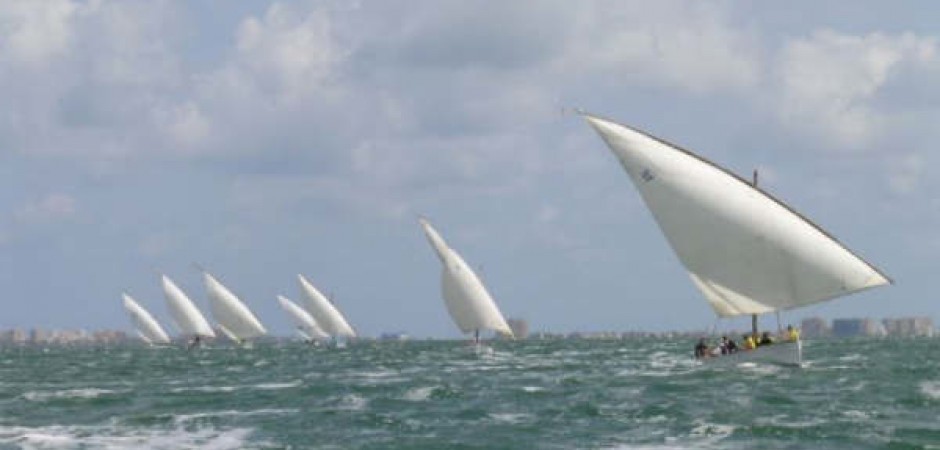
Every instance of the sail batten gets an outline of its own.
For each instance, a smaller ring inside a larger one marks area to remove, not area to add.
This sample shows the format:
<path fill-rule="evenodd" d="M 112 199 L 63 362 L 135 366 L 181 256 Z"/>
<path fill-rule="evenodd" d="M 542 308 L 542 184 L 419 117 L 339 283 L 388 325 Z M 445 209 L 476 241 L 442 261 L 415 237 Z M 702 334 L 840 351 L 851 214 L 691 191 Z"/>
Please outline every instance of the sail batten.
<path fill-rule="evenodd" d="M 203 272 L 204 279 L 209 299 L 210 309 L 214 317 L 226 334 L 231 334 L 238 341 L 259 337 L 267 333 L 265 328 L 246 305 L 233 293 L 207 272 Z"/>
<path fill-rule="evenodd" d="M 426 219 L 422 218 L 419 221 L 432 247 L 442 263 L 442 273 L 441 278 L 442 292 L 449 314 L 462 333 L 477 332 L 483 328 L 512 336 L 513 333 L 489 293 L 476 274 L 456 251 L 452 249 Z"/>
<path fill-rule="evenodd" d="M 164 330 L 148 311 L 136 302 L 132 297 L 125 293 L 122 295 L 125 308 L 130 316 L 138 334 L 143 340 L 149 344 L 165 344 L 170 342 L 170 338 Z"/>
<path fill-rule="evenodd" d="M 747 314 L 760 314 L 819 302 L 889 283 L 890 278 L 852 252 L 830 234 L 784 203 L 740 177 L 698 155 L 636 129 L 590 115 L 584 116 L 615 154 L 630 177 L 676 255 L 689 272 L 694 283 L 718 315 L 723 317 Z"/>
<path fill-rule="evenodd" d="M 320 327 L 330 336 L 350 338 L 356 337 L 356 333 L 336 307 L 310 282 L 302 275 L 298 274 L 298 280 L 303 296 L 306 310 Z"/>

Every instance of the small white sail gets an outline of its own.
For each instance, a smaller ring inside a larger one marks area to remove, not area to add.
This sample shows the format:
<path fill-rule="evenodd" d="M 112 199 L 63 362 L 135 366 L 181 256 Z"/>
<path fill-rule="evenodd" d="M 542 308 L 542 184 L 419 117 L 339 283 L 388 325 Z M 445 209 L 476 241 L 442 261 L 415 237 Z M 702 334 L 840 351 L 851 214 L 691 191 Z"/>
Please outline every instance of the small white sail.
<path fill-rule="evenodd" d="M 147 343 L 154 344 L 165 344 L 170 342 L 170 339 L 164 330 L 148 311 L 141 306 L 131 297 L 127 293 L 122 294 L 124 306 L 131 318 L 138 333 Z"/>
<path fill-rule="evenodd" d="M 173 319 L 174 324 L 181 333 L 188 336 L 215 337 L 215 334 L 206 319 L 186 294 L 170 279 L 165 274 L 162 278 L 162 285 L 168 308 Z"/>
<path fill-rule="evenodd" d="M 823 301 L 889 283 L 889 279 L 875 268 L 850 251 L 822 229 L 780 201 L 741 178 L 686 150 L 627 126 L 586 114 L 586 119 L 608 145 L 632 180 L 668 241 L 696 285 L 719 316 L 724 317 L 746 314 L 758 314 L 797 307 Z"/>
<path fill-rule="evenodd" d="M 325 332 L 334 337 L 356 337 L 355 332 L 335 306 L 317 289 L 307 280 L 302 275 L 298 275 L 298 279 L 305 302 L 306 309 Z"/>
<path fill-rule="evenodd" d="M 449 313 L 461 332 L 466 333 L 486 329 L 512 336 L 513 333 L 488 292 L 476 274 L 456 251 L 449 247 L 443 239 L 425 218 L 418 219 L 428 239 L 442 263 L 442 294 Z"/>
<path fill-rule="evenodd" d="M 220 325 L 235 337 L 237 341 L 241 341 L 265 335 L 266 330 L 254 315 L 242 301 L 211 275 L 204 271 L 204 279 L 209 299 L 210 307 L 213 316 Z"/>
<path fill-rule="evenodd" d="M 329 335 L 323 331 L 312 316 L 302 308 L 287 298 L 282 296 L 277 296 L 278 300 L 282 308 L 289 317 L 292 323 L 300 334 L 307 340 L 321 340 L 328 339 Z"/>

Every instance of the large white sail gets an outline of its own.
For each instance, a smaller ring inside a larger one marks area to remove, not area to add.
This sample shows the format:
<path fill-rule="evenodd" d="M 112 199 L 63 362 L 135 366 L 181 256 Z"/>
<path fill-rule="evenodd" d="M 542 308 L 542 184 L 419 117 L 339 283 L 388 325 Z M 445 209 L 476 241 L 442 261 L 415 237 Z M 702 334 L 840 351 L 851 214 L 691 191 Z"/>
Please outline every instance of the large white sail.
<path fill-rule="evenodd" d="M 210 311 L 217 322 L 229 333 L 240 341 L 266 335 L 266 330 L 256 317 L 242 301 L 211 275 L 207 272 L 203 272 L 210 305 Z"/>
<path fill-rule="evenodd" d="M 185 335 L 190 336 L 215 337 L 215 334 L 206 319 L 186 294 L 170 279 L 165 274 L 162 278 L 162 285 L 167 304 L 175 325 L 180 332 Z"/>
<path fill-rule="evenodd" d="M 156 344 L 165 344 L 170 342 L 170 339 L 164 330 L 148 311 L 141 306 L 131 297 L 127 293 L 122 294 L 124 306 L 131 318 L 138 333 L 147 343 Z"/>
<path fill-rule="evenodd" d="M 282 296 L 278 296 L 278 300 L 282 308 L 289 317 L 292 323 L 305 339 L 323 340 L 329 338 L 329 335 L 321 328 L 310 314 L 302 308 L 287 298 Z"/>
<path fill-rule="evenodd" d="M 322 327 L 325 332 L 334 337 L 356 337 L 355 332 L 335 306 L 317 289 L 307 280 L 302 275 L 298 275 L 298 279 L 305 302 L 306 309 L 313 317 L 318 325 Z"/>
<path fill-rule="evenodd" d="M 758 314 L 816 303 L 891 282 L 885 275 L 850 251 L 822 229 L 780 201 L 741 178 L 686 150 L 632 128 L 590 115 L 585 115 L 588 122 L 599 134 L 617 157 L 637 188 L 669 243 L 699 289 L 719 316 L 726 317 L 747 314 Z"/>
<path fill-rule="evenodd" d="M 458 328 L 464 333 L 487 329 L 499 332 L 511 336 L 513 333 L 490 295 L 476 274 L 456 251 L 449 247 L 443 239 L 425 218 L 418 219 L 429 241 L 442 263 L 442 293 L 448 311 Z"/>

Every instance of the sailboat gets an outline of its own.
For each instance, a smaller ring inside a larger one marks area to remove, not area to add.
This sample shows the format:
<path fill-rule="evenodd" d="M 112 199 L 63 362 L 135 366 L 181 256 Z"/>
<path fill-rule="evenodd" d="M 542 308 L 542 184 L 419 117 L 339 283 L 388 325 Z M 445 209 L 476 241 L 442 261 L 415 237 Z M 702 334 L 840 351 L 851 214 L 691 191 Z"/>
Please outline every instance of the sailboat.
<path fill-rule="evenodd" d="M 495 303 L 478 276 L 455 250 L 451 248 L 425 218 L 420 218 L 419 221 L 429 242 L 435 251 L 442 264 L 442 295 L 449 314 L 462 333 L 474 332 L 474 343 L 479 344 L 481 330 L 491 330 L 512 337 L 513 333 Z"/>
<path fill-rule="evenodd" d="M 216 336 L 208 322 L 189 297 L 168 277 L 164 275 L 162 277 L 162 286 L 167 305 L 174 323 L 179 332 L 190 338 L 190 348 L 199 344 L 203 338 L 213 338 Z"/>
<path fill-rule="evenodd" d="M 309 313 L 292 301 L 283 296 L 277 296 L 278 300 L 282 308 L 288 316 L 295 327 L 296 331 L 305 341 L 312 342 L 328 339 L 330 336 L 319 326 L 315 320 Z"/>
<path fill-rule="evenodd" d="M 317 324 L 329 335 L 336 341 L 346 338 L 352 338 L 356 337 L 356 333 L 336 307 L 311 283 L 302 275 L 298 274 L 298 279 L 304 299 L 304 305 Z"/>
<path fill-rule="evenodd" d="M 148 311 L 138 304 L 132 297 L 125 293 L 122 294 L 124 306 L 134 324 L 137 333 L 142 340 L 151 345 L 162 344 L 168 344 L 170 339 L 164 330 Z"/>
<path fill-rule="evenodd" d="M 206 271 L 203 271 L 204 278 L 209 300 L 210 310 L 220 329 L 225 335 L 239 344 L 245 344 L 251 339 L 265 335 L 267 331 L 246 305 L 236 296 L 216 279 Z"/>
<path fill-rule="evenodd" d="M 720 318 L 750 315 L 756 332 L 757 315 L 787 310 L 824 301 L 891 283 L 886 275 L 854 253 L 817 225 L 765 191 L 748 181 L 696 154 L 634 128 L 582 112 L 580 112 L 613 152 L 631 179 L 667 240 L 699 290 Z M 735 361 L 765 361 L 789 365 L 802 365 L 802 344 L 798 339 L 791 342 L 759 347 L 755 350 L 735 353 Z M 725 358 L 705 358 L 704 360 L 721 360 Z"/>

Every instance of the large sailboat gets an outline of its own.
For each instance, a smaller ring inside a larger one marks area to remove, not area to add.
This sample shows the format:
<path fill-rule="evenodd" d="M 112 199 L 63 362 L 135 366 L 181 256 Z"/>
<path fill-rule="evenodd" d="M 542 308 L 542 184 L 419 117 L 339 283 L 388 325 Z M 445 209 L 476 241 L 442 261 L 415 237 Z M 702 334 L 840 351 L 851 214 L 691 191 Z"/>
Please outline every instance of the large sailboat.
<path fill-rule="evenodd" d="M 757 186 L 756 179 L 748 181 L 691 152 L 634 128 L 582 112 L 587 121 L 611 149 L 631 179 L 667 240 L 699 290 L 719 317 L 750 315 L 756 333 L 757 315 L 805 306 L 891 283 L 886 275 L 854 253 L 817 225 Z M 706 358 L 706 360 L 747 361 L 765 361 L 791 365 L 802 365 L 802 344 L 797 338 L 791 342 L 758 347 L 755 351 L 737 352 L 733 358 Z"/>
<path fill-rule="evenodd" d="M 356 337 L 356 333 L 336 307 L 311 283 L 302 275 L 298 275 L 298 281 L 300 285 L 303 296 L 306 309 L 321 328 L 335 340 L 352 338 Z"/>
<path fill-rule="evenodd" d="M 168 308 L 174 323 L 179 332 L 190 339 L 190 347 L 196 346 L 205 338 L 213 338 L 216 336 L 208 322 L 189 297 L 168 277 L 164 275 L 162 278 L 162 286 Z"/>
<path fill-rule="evenodd" d="M 325 340 L 330 337 L 317 323 L 315 319 L 306 311 L 295 303 L 287 298 L 282 296 L 277 296 L 279 303 L 294 325 L 296 332 L 307 342 Z"/>
<path fill-rule="evenodd" d="M 130 317 L 140 338 L 148 344 L 152 345 L 161 344 L 169 344 L 170 338 L 164 330 L 148 311 L 141 306 L 127 293 L 122 294 L 124 306 Z"/>
<path fill-rule="evenodd" d="M 203 273 L 211 311 L 214 318 L 225 335 L 239 344 L 245 344 L 251 339 L 265 335 L 267 331 L 251 311 L 242 301 L 210 274 L 205 271 Z"/>
<path fill-rule="evenodd" d="M 481 330 L 491 330 L 512 337 L 513 333 L 487 290 L 477 275 L 456 251 L 449 247 L 445 241 L 426 219 L 420 217 L 419 221 L 429 242 L 442 263 L 442 295 L 449 314 L 462 333 L 474 333 L 474 342 L 478 344 Z"/>

